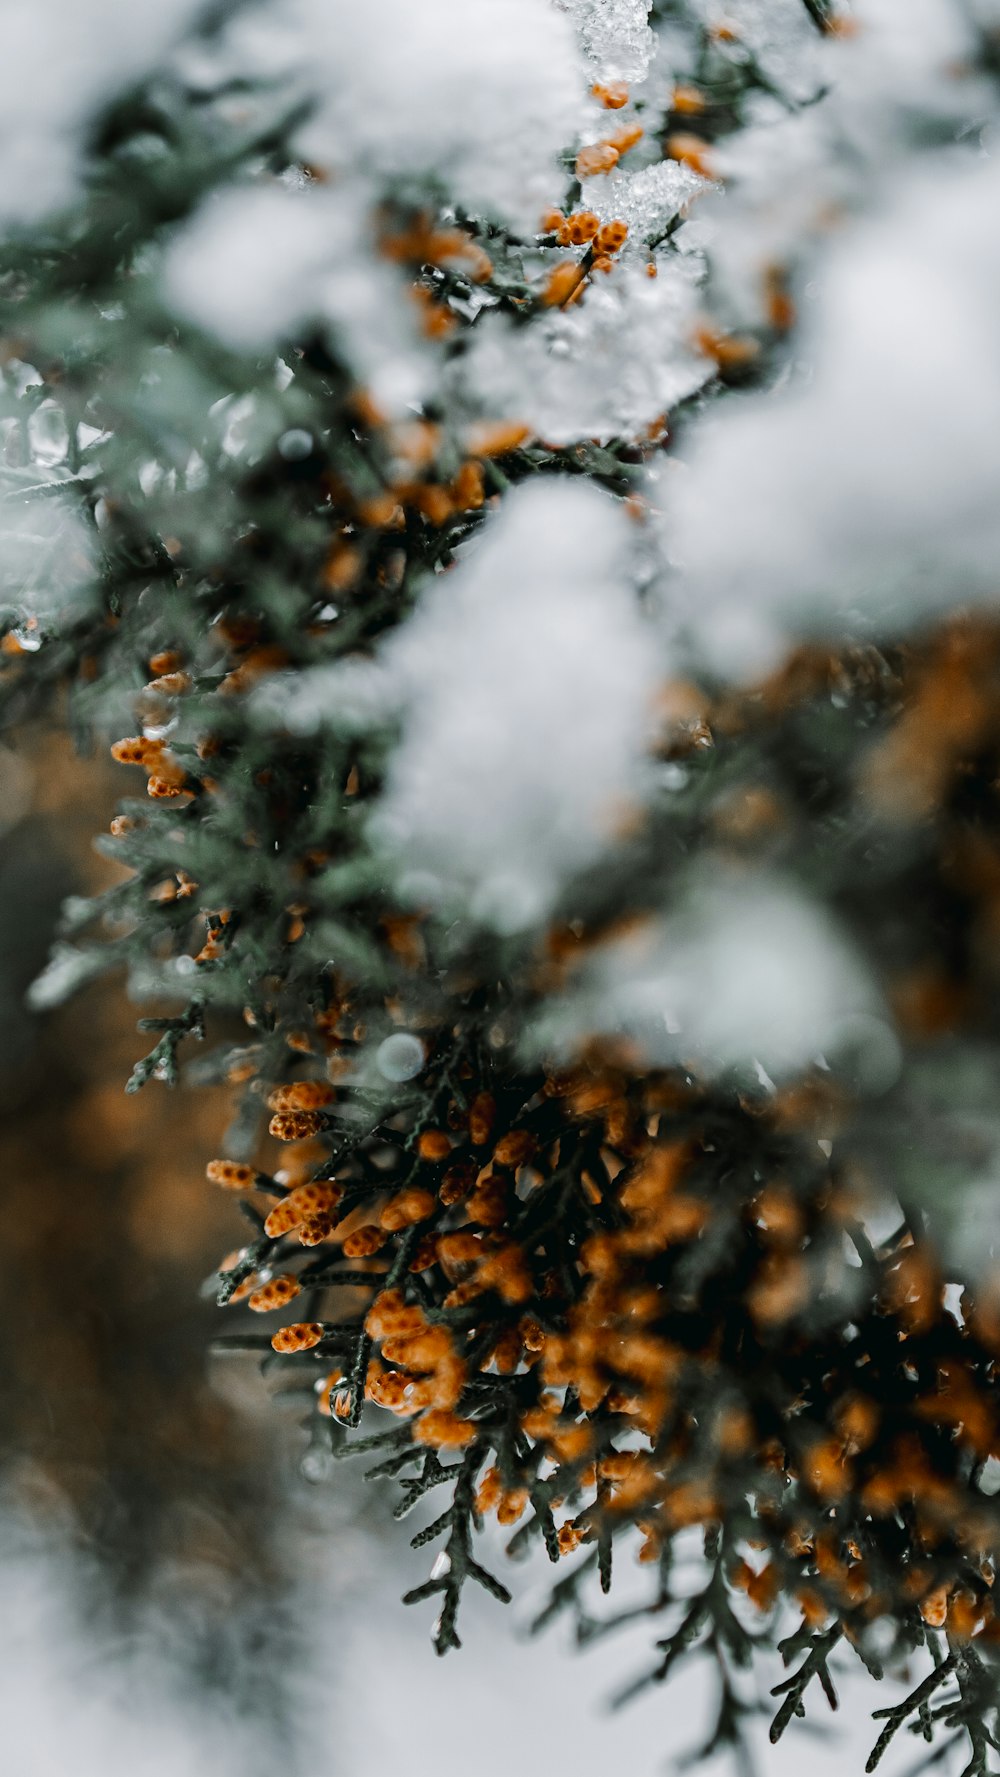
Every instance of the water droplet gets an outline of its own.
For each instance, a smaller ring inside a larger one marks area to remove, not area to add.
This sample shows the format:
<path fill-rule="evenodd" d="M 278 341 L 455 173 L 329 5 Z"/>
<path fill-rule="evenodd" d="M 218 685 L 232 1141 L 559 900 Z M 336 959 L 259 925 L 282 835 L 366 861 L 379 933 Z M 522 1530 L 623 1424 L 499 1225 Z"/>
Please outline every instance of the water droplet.
<path fill-rule="evenodd" d="M 304 1479 L 311 1484 L 321 1484 L 331 1478 L 334 1467 L 334 1460 L 331 1451 L 316 1447 L 307 1450 L 301 1458 L 300 1471 Z"/>
<path fill-rule="evenodd" d="M 312 454 L 314 443 L 312 435 L 303 428 L 292 428 L 283 434 L 278 442 L 278 451 L 283 459 L 290 462 L 301 461 L 307 458 Z"/>
<path fill-rule="evenodd" d="M 401 1083 L 416 1077 L 424 1067 L 426 1056 L 424 1045 L 414 1034 L 398 1031 L 385 1038 L 379 1046 L 376 1055 L 376 1066 L 385 1079 L 394 1083 Z"/>
<path fill-rule="evenodd" d="M 661 767 L 660 780 L 662 787 L 666 790 L 675 792 L 681 790 L 687 785 L 689 774 L 687 768 L 675 762 L 667 762 Z"/>

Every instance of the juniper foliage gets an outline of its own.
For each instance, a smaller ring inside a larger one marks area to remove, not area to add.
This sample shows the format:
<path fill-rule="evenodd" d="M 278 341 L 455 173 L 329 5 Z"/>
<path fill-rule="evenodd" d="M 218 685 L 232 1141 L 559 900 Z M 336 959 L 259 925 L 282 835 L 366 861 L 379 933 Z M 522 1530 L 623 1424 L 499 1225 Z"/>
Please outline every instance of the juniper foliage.
<path fill-rule="evenodd" d="M 995 109 L 996 29 L 988 8 L 938 7 L 943 39 L 887 80 L 878 34 L 903 30 L 898 8 L 762 2 L 733 20 L 706 0 L 558 8 L 524 3 L 540 34 L 509 87 L 491 87 L 488 45 L 413 68 L 414 117 L 373 119 L 311 83 L 300 63 L 319 14 L 305 4 L 177 15 L 182 47 L 96 102 L 78 142 L 78 182 L 58 207 L 9 223 L 0 246 L 4 522 L 2 708 L 12 730 L 46 706 L 148 778 L 99 843 L 121 870 L 105 896 L 66 904 L 59 944 L 33 995 L 42 1009 L 102 970 L 124 967 L 153 1043 L 126 1086 L 227 1078 L 238 1102 L 211 1179 L 242 1191 L 248 1238 L 212 1281 L 227 1315 L 295 1300 L 297 1318 L 273 1338 L 241 1318 L 221 1343 L 253 1352 L 303 1414 L 310 1456 L 376 1454 L 370 1476 L 399 1483 L 398 1513 L 444 1499 L 414 1546 L 442 1545 L 431 1575 L 405 1602 L 437 1604 L 436 1649 L 455 1649 L 464 1584 L 510 1596 L 474 1552 L 486 1513 L 569 1567 L 541 1620 L 567 1613 L 586 1643 L 623 1619 L 596 1614 L 622 1557 L 647 1563 L 657 1683 L 699 1655 L 718 1673 L 718 1716 L 707 1747 L 746 1749 L 752 1665 L 775 1642 L 791 1671 L 775 1691 L 774 1740 L 822 1694 L 836 1708 L 833 1656 L 848 1647 L 874 1677 L 919 1653 L 928 1673 L 884 1718 L 868 1769 L 904 1726 L 928 1743 L 928 1762 L 964 1741 L 971 1777 L 998 1756 L 995 1613 L 998 1297 L 987 1235 L 969 1240 L 970 1214 L 994 1217 L 1000 628 L 965 559 L 911 624 L 886 595 L 875 540 L 862 560 L 871 606 L 752 612 L 752 627 L 671 603 L 670 503 L 709 410 L 722 430 L 799 376 L 795 320 L 830 209 L 864 212 L 872 182 L 941 154 L 951 170 Z M 292 29 L 298 60 L 257 52 L 246 18 Z M 550 80 L 562 158 L 525 98 Z M 753 152 L 787 143 L 793 163 L 756 187 Z M 435 55 L 464 29 L 435 5 L 424 20 Z M 804 212 L 797 180 L 815 154 L 831 174 Z M 522 213 L 541 164 L 552 198 L 535 229 Z M 344 43 L 379 53 L 346 7 L 332 9 Z M 520 629 L 480 626 L 508 592 Z"/>

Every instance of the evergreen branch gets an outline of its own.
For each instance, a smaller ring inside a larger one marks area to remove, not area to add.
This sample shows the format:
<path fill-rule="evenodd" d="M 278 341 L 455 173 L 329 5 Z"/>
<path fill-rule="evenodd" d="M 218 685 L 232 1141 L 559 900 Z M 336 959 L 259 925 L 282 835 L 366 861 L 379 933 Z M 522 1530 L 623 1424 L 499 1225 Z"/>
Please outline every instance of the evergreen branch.
<path fill-rule="evenodd" d="M 818 1677 L 833 1709 L 837 1707 L 836 1694 L 827 1667 L 829 1654 L 843 1636 L 843 1628 L 838 1622 L 830 1628 L 813 1636 L 810 1643 L 810 1651 L 797 1672 L 774 1687 L 771 1694 L 775 1696 L 785 1693 L 784 1701 L 773 1718 L 768 1735 L 772 1744 L 780 1739 L 793 1716 L 800 1711 L 804 1692 L 813 1677 Z"/>
<path fill-rule="evenodd" d="M 822 34 L 827 34 L 832 31 L 834 24 L 834 14 L 832 9 L 831 0 L 803 0 L 803 4 L 813 23 Z"/>
<path fill-rule="evenodd" d="M 914 1711 L 921 1712 L 934 1692 L 955 1668 L 955 1658 L 953 1654 L 949 1654 L 900 1704 L 873 1711 L 873 1719 L 885 1718 L 886 1723 L 870 1755 L 865 1768 L 867 1774 L 876 1769 L 895 1734 Z"/>
<path fill-rule="evenodd" d="M 181 1015 L 170 1018 L 145 1018 L 140 1020 L 138 1028 L 145 1031 L 160 1030 L 163 1034 L 148 1055 L 135 1064 L 125 1087 L 126 1093 L 132 1094 L 139 1090 L 153 1077 L 161 1078 L 169 1087 L 176 1086 L 178 1076 L 177 1061 L 177 1049 L 185 1036 L 190 1035 L 199 1041 L 205 1040 L 204 1002 L 196 996 Z"/>

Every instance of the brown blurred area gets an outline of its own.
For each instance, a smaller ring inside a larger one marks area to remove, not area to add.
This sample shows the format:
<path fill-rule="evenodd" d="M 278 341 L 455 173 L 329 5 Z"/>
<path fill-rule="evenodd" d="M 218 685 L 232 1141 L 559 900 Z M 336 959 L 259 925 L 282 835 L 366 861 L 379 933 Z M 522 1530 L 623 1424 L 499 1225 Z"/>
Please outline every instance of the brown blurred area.
<path fill-rule="evenodd" d="M 36 733 L 0 753 L 0 1169 L 4 1205 L 0 1246 L 0 1422 L 0 1492 L 6 1509 L 44 1529 L 49 1521 L 83 1551 L 104 1578 L 94 1609 L 110 1629 L 126 1629 L 153 1603 L 201 1684 L 251 1688 L 250 1706 L 279 1728 L 283 1699 L 267 1689 L 280 1664 L 266 1657 L 271 1637 L 288 1644 L 290 1579 L 275 1502 L 287 1491 L 292 1461 L 286 1424 L 267 1407 L 251 1363 L 212 1381 L 208 1352 L 219 1311 L 197 1295 L 201 1280 L 242 1236 L 233 1201 L 205 1184 L 204 1168 L 227 1122 L 228 1095 L 223 1088 L 171 1093 L 157 1082 L 127 1098 L 123 1089 L 133 1062 L 150 1047 L 115 976 L 85 990 L 66 1007 L 40 1018 L 24 1010 L 23 993 L 45 962 L 61 900 L 68 893 L 93 893 L 113 880 L 115 867 L 92 851 L 93 834 L 106 828 L 122 785 L 112 766 L 74 756 L 66 738 Z"/>

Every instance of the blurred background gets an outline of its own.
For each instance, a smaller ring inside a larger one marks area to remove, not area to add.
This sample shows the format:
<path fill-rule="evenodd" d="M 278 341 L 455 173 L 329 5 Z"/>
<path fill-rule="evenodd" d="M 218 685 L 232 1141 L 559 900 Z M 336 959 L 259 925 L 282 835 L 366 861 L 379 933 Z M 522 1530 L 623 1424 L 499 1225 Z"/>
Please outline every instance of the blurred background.
<path fill-rule="evenodd" d="M 36 1018 L 24 1009 L 24 991 L 44 964 L 62 898 L 107 886 L 114 867 L 92 850 L 93 835 L 107 827 L 121 783 L 111 763 L 75 757 L 66 738 L 38 732 L 0 750 L 0 1158 L 4 1186 L 0 1275 L 0 1421 L 0 1717 L 16 1777 L 182 1777 L 323 1773 L 383 1777 L 399 1767 L 431 1777 L 600 1776 L 625 1761 L 632 1777 L 667 1771 L 705 1727 L 711 1678 L 699 1665 L 666 1692 L 653 1690 L 616 1715 L 607 1700 L 649 1662 L 655 1623 L 641 1623 L 579 1654 L 557 1630 L 530 1642 L 523 1630 L 546 1597 L 552 1575 L 543 1562 L 509 1573 L 517 1602 L 507 1612 L 473 1587 L 462 1608 L 463 1650 L 439 1662 L 429 1645 L 430 1605 L 403 1611 L 399 1594 L 427 1574 L 429 1556 L 408 1550 L 414 1523 L 392 1523 L 392 1483 L 362 1484 L 360 1462 L 303 1477 L 304 1439 L 293 1414 L 269 1398 L 251 1357 L 209 1358 L 219 1312 L 197 1294 L 202 1279 L 241 1237 L 235 1203 L 203 1181 L 228 1116 L 225 1090 L 122 1092 L 132 1064 L 148 1048 L 117 978 L 92 986 L 59 1012 Z M 839 1718 L 814 1701 L 808 1726 L 770 1750 L 761 1716 L 761 1771 L 791 1777 L 808 1757 L 813 1777 L 861 1771 L 874 1736 L 868 1711 L 892 1699 L 850 1681 Z M 885 1770 L 909 1769 L 915 1749 L 904 1744 Z M 637 1568 L 616 1599 L 619 1609 L 644 1576 Z M 702 1770 L 732 1769 L 724 1757 Z"/>

